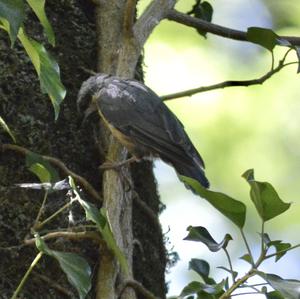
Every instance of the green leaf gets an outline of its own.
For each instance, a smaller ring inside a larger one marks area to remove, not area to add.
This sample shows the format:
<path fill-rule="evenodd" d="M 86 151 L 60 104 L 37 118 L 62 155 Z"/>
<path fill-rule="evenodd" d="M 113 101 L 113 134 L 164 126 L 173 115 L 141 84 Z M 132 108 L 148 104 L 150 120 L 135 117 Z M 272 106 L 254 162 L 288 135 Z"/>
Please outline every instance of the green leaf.
<path fill-rule="evenodd" d="M 249 27 L 246 36 L 247 40 L 251 42 L 259 45 L 267 49 L 272 52 L 274 48 L 278 43 L 277 39 L 280 37 L 270 29 L 257 27 Z"/>
<path fill-rule="evenodd" d="M 46 92 L 49 96 L 53 105 L 55 114 L 55 121 L 58 117 L 59 112 L 60 108 L 60 105 L 64 98 L 66 94 L 65 88 L 61 82 L 60 77 L 59 67 L 57 63 L 49 54 L 46 50 L 43 45 L 33 40 L 28 38 L 22 28 L 20 28 L 18 36 L 33 64 L 39 77 L 40 82 L 42 90 Z"/>
<path fill-rule="evenodd" d="M 54 183 L 58 181 L 59 180 L 59 176 L 56 170 L 51 165 L 48 161 L 43 158 L 44 157 L 33 152 L 29 152 L 26 156 L 26 165 L 29 169 L 33 173 L 38 176 L 38 177 L 42 183 L 49 182 Z"/>
<path fill-rule="evenodd" d="M 83 200 L 80 196 L 75 185 L 73 178 L 69 177 L 69 181 L 71 188 L 72 186 L 73 191 L 76 195 L 76 199 L 81 205 L 85 211 L 87 219 L 93 222 L 97 225 L 99 231 L 109 249 L 113 252 L 115 256 L 118 260 L 121 266 L 122 270 L 126 273 L 128 273 L 129 269 L 127 261 L 125 256 L 120 249 L 115 239 L 112 231 L 109 224 L 107 213 L 107 211 L 103 208 L 99 211 L 94 205 Z"/>
<path fill-rule="evenodd" d="M 272 274 L 265 273 L 257 271 L 258 276 L 259 275 L 270 284 L 273 289 L 278 292 L 286 299 L 299 299 L 300 295 L 300 280 L 283 279 L 279 276 Z"/>
<path fill-rule="evenodd" d="M 247 262 L 252 265 L 253 261 L 252 263 L 252 259 L 250 255 L 248 254 L 245 254 L 239 258 Z"/>
<path fill-rule="evenodd" d="M 279 292 L 275 291 L 270 291 L 272 292 L 268 292 L 265 294 L 267 299 L 284 299 L 284 298 Z"/>
<path fill-rule="evenodd" d="M 246 207 L 243 203 L 232 198 L 222 193 L 209 190 L 205 189 L 199 182 L 191 178 L 184 176 L 179 176 L 182 181 L 193 189 L 195 193 L 199 195 L 204 198 L 225 216 L 229 219 L 240 228 L 244 226 L 246 215 Z"/>
<path fill-rule="evenodd" d="M 206 284 L 196 281 L 194 281 L 185 286 L 180 295 L 180 297 L 188 296 L 189 295 L 202 293 L 210 295 L 216 295 L 220 294 L 224 292 L 223 290 L 225 282 L 224 279 L 223 281 L 217 284 L 213 284 L 213 285 Z M 201 296 L 197 298 L 211 298 L 209 297 L 201 297 Z"/>
<path fill-rule="evenodd" d="M 200 275 L 204 282 L 208 284 L 214 284 L 216 283 L 213 279 L 209 277 L 210 266 L 209 265 L 205 260 L 197 259 L 191 259 L 191 260 L 189 263 L 189 269 L 193 270 Z"/>
<path fill-rule="evenodd" d="M 200 1 L 202 0 L 197 0 L 195 5 L 193 6 L 192 10 L 187 13 L 188 14 L 193 16 L 196 18 L 204 20 L 208 22 L 211 22 L 213 13 L 213 8 L 210 3 L 206 1 L 202 2 Z M 204 37 L 206 37 L 207 31 L 201 29 L 197 29 L 197 32 Z"/>
<path fill-rule="evenodd" d="M 91 288 L 91 270 L 89 265 L 85 259 L 78 255 L 73 253 L 55 251 L 50 249 L 42 239 L 38 236 L 36 236 L 36 247 L 42 252 L 56 259 L 59 263 L 61 268 L 67 276 L 68 280 L 73 287 L 75 287 L 79 295 L 80 299 L 84 299 L 87 295 Z"/>
<path fill-rule="evenodd" d="M 218 243 L 214 240 L 205 227 L 200 226 L 194 227 L 190 226 L 186 229 L 190 232 L 188 234 L 184 239 L 185 240 L 203 242 L 209 249 L 210 251 L 215 252 L 219 251 L 220 249 L 224 249 L 227 247 L 228 243 L 233 238 L 228 234 L 226 234 L 222 241 Z"/>
<path fill-rule="evenodd" d="M 288 249 L 292 246 L 291 245 L 290 243 L 284 243 L 280 240 L 276 240 L 272 241 L 271 240 L 268 234 L 265 233 L 263 237 L 264 242 L 266 245 L 268 249 L 273 246 L 278 254 L 275 257 L 275 262 L 276 262 L 287 253 L 287 251 L 283 251 Z M 284 252 L 279 252 L 282 251 Z"/>
<path fill-rule="evenodd" d="M 53 46 L 55 46 L 55 38 L 53 30 L 51 25 L 49 22 L 45 12 L 45 0 L 26 0 L 38 18 L 44 29 L 48 39 L 49 43 Z"/>
<path fill-rule="evenodd" d="M 15 144 L 16 142 L 16 141 L 15 137 L 6 123 L 2 117 L 0 115 L 0 126 L 9 134 L 12 139 Z"/>
<path fill-rule="evenodd" d="M 254 173 L 253 169 L 249 169 L 241 176 L 246 179 L 250 186 L 251 187 L 250 192 L 250 197 L 263 221 L 267 221 L 283 213 L 290 207 L 291 203 L 286 203 L 281 200 L 274 188 L 270 183 L 256 181 L 254 178 Z"/>
<path fill-rule="evenodd" d="M 0 23 L 8 33 L 11 41 L 11 45 L 13 46 L 21 26 L 25 17 L 24 4 L 23 0 L 0 0 Z"/>

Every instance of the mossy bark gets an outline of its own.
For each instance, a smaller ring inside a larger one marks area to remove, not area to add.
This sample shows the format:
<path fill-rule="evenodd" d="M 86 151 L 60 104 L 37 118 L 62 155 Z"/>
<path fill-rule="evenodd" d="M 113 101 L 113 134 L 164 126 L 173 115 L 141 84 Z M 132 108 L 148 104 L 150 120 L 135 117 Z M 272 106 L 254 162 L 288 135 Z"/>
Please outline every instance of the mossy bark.
<path fill-rule="evenodd" d="M 65 163 L 69 168 L 87 179 L 99 193 L 103 196 L 103 173 L 99 172 L 98 166 L 105 161 L 110 137 L 97 118 L 91 119 L 83 126 L 76 110 L 76 98 L 80 85 L 89 75 L 83 69 L 99 70 L 108 72 L 110 57 L 115 55 L 122 40 L 115 36 L 114 42 L 106 54 L 102 51 L 97 61 L 96 57 L 101 43 L 101 35 L 97 34 L 95 23 L 95 8 L 87 1 L 76 1 L 68 0 L 60 1 L 48 0 L 47 5 L 47 12 L 56 34 L 56 48 L 47 47 L 59 63 L 63 82 L 67 89 L 67 96 L 62 105 L 58 121 L 54 123 L 54 115 L 51 103 L 47 96 L 41 93 L 38 79 L 32 66 L 21 45 L 17 43 L 13 49 L 10 48 L 9 40 L 5 32 L 0 31 L 0 114 L 12 129 L 17 139 L 18 144 L 37 153 L 56 157 Z M 22 246 L 24 238 L 28 237 L 43 198 L 43 191 L 16 188 L 14 184 L 28 182 L 37 182 L 37 178 L 32 175 L 25 166 L 25 157 L 15 152 L 0 152 L 0 280 L 1 298 L 9 298 L 17 286 L 37 252 L 34 247 Z M 133 182 L 134 189 L 130 191 L 129 206 L 124 205 L 120 214 L 124 215 L 124 209 L 131 209 L 121 220 L 131 226 L 131 244 L 122 243 L 124 251 L 131 247 L 131 268 L 133 272 L 133 278 L 143 283 L 145 287 L 161 298 L 165 297 L 164 273 L 166 262 L 165 252 L 160 228 L 139 204 L 131 204 L 134 196 L 138 196 L 138 200 L 144 201 L 158 216 L 160 203 L 150 161 L 131 166 L 126 172 Z M 39 265 L 26 283 L 20 298 L 64 298 L 77 297 L 76 291 L 71 287 L 58 264 L 44 256 Z M 85 257 L 93 269 L 93 289 L 90 294 L 90 298 L 96 298 L 97 290 L 96 285 L 102 285 L 98 275 L 101 264 L 101 257 L 106 251 L 99 250 L 98 245 L 90 241 L 70 241 L 63 239 L 57 239 L 48 243 L 52 249 L 75 252 Z M 46 227 L 47 230 L 56 230 L 77 225 L 83 222 L 84 215 L 79 207 L 75 206 L 71 209 L 75 219 L 75 224 L 68 221 L 69 210 Z M 41 27 L 33 14 L 29 12 L 25 26 L 29 35 L 42 42 L 46 43 Z M 46 205 L 44 219 L 68 201 L 65 192 L 50 195 Z M 123 15 L 115 11 L 121 8 L 111 6 L 106 12 L 112 22 L 121 22 L 116 17 Z M 111 23 L 104 24 L 102 30 L 103 37 L 110 29 Z M 1 132 L 1 143 L 10 143 L 10 138 Z M 86 195 L 87 199 L 99 207 L 100 203 Z M 122 175 L 115 173 L 122 186 Z M 113 285 L 116 289 L 121 286 Z M 118 224 L 121 229 L 123 224 Z"/>

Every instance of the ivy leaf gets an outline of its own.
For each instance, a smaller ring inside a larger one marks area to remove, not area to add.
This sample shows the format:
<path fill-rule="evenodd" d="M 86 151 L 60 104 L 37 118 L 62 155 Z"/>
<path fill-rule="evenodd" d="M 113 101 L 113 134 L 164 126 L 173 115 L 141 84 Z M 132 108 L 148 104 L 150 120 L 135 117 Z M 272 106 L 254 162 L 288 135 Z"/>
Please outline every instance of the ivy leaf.
<path fill-rule="evenodd" d="M 87 295 L 91 288 L 91 269 L 89 265 L 85 259 L 78 255 L 73 253 L 63 252 L 51 250 L 46 244 L 40 237 L 36 236 L 36 247 L 42 252 L 56 259 L 59 263 L 61 268 L 67 276 L 68 280 L 72 286 L 76 289 L 79 295 L 80 299 L 84 299 Z"/>
<path fill-rule="evenodd" d="M 49 22 L 45 12 L 45 0 L 38 0 L 40 1 L 34 0 L 26 0 L 29 5 L 32 9 L 38 18 L 44 29 L 48 39 L 49 43 L 53 46 L 55 46 L 55 38 L 53 30 L 51 25 Z"/>
<path fill-rule="evenodd" d="M 46 92 L 49 96 L 53 105 L 55 114 L 55 120 L 57 120 L 60 108 L 60 105 L 64 98 L 65 98 L 66 92 L 65 88 L 61 82 L 60 78 L 60 74 L 59 67 L 56 61 L 51 57 L 42 44 L 38 43 L 38 42 L 27 37 L 27 36 L 22 28 L 20 28 L 18 36 L 20 40 L 32 62 L 39 77 L 40 82 L 42 90 Z"/>
<path fill-rule="evenodd" d="M 229 219 L 236 225 L 240 228 L 244 226 L 246 215 L 246 207 L 243 203 L 232 198 L 225 194 L 205 189 L 199 182 L 191 178 L 184 176 L 179 176 L 180 180 L 181 180 L 186 184 L 192 188 L 196 194 L 200 195 L 201 197 L 205 199 L 211 204 L 220 212 Z"/>
<path fill-rule="evenodd" d="M 210 267 L 208 263 L 204 260 L 198 259 L 191 259 L 191 260 L 189 263 L 189 269 L 193 270 L 200 275 L 204 282 L 208 284 L 214 284 L 216 283 L 213 279 L 209 277 Z"/>
<path fill-rule="evenodd" d="M 227 247 L 228 243 L 232 238 L 230 234 L 226 234 L 222 241 L 218 243 L 214 240 L 205 227 L 199 226 L 196 227 L 190 226 L 186 229 L 189 231 L 188 235 L 183 239 L 185 240 L 203 242 L 209 249 L 210 251 L 215 252 L 219 251 L 220 249 L 224 249 Z"/>
<path fill-rule="evenodd" d="M 281 200 L 273 186 L 267 182 L 259 182 L 254 179 L 254 173 L 253 169 L 249 169 L 241 176 L 244 177 L 251 187 L 250 192 L 250 197 L 263 221 L 267 221 L 283 213 L 290 207 L 291 203 L 286 203 Z"/>
<path fill-rule="evenodd" d="M 11 46 L 13 46 L 21 26 L 25 17 L 24 4 L 23 0 L 0 0 L 0 25 L 1 23 L 3 27 L 8 33 L 10 38 L 11 44 Z"/>
<path fill-rule="evenodd" d="M 272 52 L 274 48 L 278 42 L 279 36 L 270 29 L 257 27 L 249 27 L 246 36 L 247 40 L 251 42 L 259 45 L 267 49 Z"/>
<path fill-rule="evenodd" d="M 0 115 L 0 125 L 9 135 L 12 139 L 15 144 L 16 142 L 16 140 L 14 135 L 4 120 Z"/>
<path fill-rule="evenodd" d="M 257 271 L 257 274 L 262 277 L 265 281 L 269 283 L 273 289 L 282 295 L 283 298 L 288 299 L 299 299 L 300 295 L 300 280 L 283 279 L 279 276 L 262 272 Z"/>
<path fill-rule="evenodd" d="M 26 165 L 30 171 L 36 175 L 42 183 L 54 183 L 58 181 L 59 181 L 59 176 L 56 170 L 51 165 L 48 161 L 43 158 L 44 157 L 33 152 L 29 152 L 26 156 Z"/>

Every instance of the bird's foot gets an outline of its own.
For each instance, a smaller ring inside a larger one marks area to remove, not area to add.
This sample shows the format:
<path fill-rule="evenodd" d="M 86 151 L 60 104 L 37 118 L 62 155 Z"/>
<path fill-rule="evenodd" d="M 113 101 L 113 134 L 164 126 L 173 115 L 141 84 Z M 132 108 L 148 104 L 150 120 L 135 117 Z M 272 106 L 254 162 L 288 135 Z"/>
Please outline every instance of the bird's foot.
<path fill-rule="evenodd" d="M 99 166 L 99 169 L 103 170 L 116 169 L 120 169 L 122 167 L 131 163 L 139 161 L 135 156 L 132 156 L 132 157 L 121 162 L 112 162 L 108 161 L 103 163 L 103 164 Z"/>

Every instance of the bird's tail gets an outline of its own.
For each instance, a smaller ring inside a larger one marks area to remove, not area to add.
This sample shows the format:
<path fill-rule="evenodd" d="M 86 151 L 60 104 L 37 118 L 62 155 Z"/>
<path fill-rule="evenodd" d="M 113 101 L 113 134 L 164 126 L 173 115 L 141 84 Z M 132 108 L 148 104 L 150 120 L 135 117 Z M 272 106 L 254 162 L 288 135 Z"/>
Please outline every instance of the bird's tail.
<path fill-rule="evenodd" d="M 177 163 L 176 164 L 176 165 L 173 164 L 174 167 L 177 173 L 178 174 L 184 176 L 189 177 L 198 181 L 203 187 L 208 188 L 209 188 L 209 182 L 205 175 L 204 170 L 201 168 L 194 165 L 185 165 Z M 194 192 L 190 186 L 186 184 L 185 183 L 186 188 L 190 189 Z"/>

